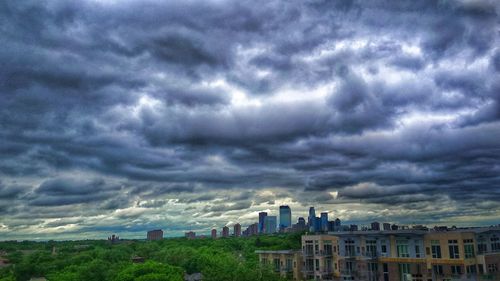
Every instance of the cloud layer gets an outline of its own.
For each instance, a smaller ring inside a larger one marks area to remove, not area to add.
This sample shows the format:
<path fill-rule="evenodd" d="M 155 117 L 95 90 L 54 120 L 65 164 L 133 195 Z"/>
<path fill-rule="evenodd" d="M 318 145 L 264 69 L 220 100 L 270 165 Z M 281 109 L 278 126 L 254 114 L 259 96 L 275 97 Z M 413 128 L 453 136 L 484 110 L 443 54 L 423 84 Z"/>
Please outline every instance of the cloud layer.
<path fill-rule="evenodd" d="M 55 1 L 0 2 L 0 64 L 0 235 L 6 239 L 105 237 L 110 231 L 141 238 L 147 228 L 161 227 L 170 235 L 180 235 L 184 230 L 208 231 L 211 227 L 240 222 L 245 225 L 257 220 L 257 211 L 267 210 L 277 214 L 279 204 L 290 204 L 295 216 L 304 216 L 310 204 L 348 222 L 365 223 L 373 219 L 402 223 L 498 224 L 500 205 L 500 6 L 497 1 L 230 1 L 89 1 Z"/>

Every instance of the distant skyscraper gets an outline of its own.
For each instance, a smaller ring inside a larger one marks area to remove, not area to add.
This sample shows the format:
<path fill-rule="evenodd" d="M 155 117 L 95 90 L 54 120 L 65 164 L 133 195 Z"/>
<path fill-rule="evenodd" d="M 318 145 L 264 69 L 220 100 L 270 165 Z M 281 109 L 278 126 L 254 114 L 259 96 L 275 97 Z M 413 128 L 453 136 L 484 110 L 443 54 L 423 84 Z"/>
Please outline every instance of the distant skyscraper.
<path fill-rule="evenodd" d="M 321 230 L 321 218 L 317 217 L 315 217 L 314 220 L 314 232 L 320 232 Z"/>
<path fill-rule="evenodd" d="M 249 230 L 248 234 L 251 235 L 256 235 L 260 232 L 258 232 L 258 227 L 259 227 L 258 223 L 255 223 L 249 226 Z"/>
<path fill-rule="evenodd" d="M 226 226 L 225 225 L 222 229 L 222 231 L 221 236 L 224 237 L 229 237 L 229 228 Z"/>
<path fill-rule="evenodd" d="M 218 238 L 217 237 L 217 230 L 216 229 L 212 229 L 211 232 L 211 237 L 214 239 Z"/>
<path fill-rule="evenodd" d="M 335 221 L 335 231 L 340 231 L 341 225 L 341 220 L 338 218 L 336 218 Z"/>
<path fill-rule="evenodd" d="M 263 233 L 264 231 L 264 220 L 267 215 L 267 212 L 260 212 L 259 215 L 259 220 L 258 231 L 259 233 Z"/>
<path fill-rule="evenodd" d="M 185 237 L 189 239 L 195 239 L 196 237 L 196 233 L 192 231 L 187 232 L 185 233 Z"/>
<path fill-rule="evenodd" d="M 234 225 L 233 233 L 235 237 L 240 237 L 241 235 L 241 225 L 238 223 Z"/>
<path fill-rule="evenodd" d="M 270 234 L 270 233 L 274 233 L 276 232 L 277 224 L 277 217 L 275 216 L 266 216 L 264 220 L 264 232 Z"/>
<path fill-rule="evenodd" d="M 279 226 L 280 230 L 282 230 L 291 227 L 291 210 L 289 206 L 280 206 L 279 209 L 279 222 L 280 220 Z"/>
<path fill-rule="evenodd" d="M 321 231 L 328 231 L 328 213 L 326 212 L 322 212 L 320 216 L 321 222 Z"/>
<path fill-rule="evenodd" d="M 315 217 L 316 217 L 315 213 L 315 209 L 314 207 L 310 207 L 309 211 L 308 222 L 308 226 L 311 227 L 311 226 L 314 227 Z"/>

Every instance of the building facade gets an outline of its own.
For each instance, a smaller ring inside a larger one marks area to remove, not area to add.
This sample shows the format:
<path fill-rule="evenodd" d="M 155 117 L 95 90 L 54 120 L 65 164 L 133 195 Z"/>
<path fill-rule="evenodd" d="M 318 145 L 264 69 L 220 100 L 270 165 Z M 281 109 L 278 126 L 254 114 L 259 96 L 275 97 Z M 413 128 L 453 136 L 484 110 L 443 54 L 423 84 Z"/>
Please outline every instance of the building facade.
<path fill-rule="evenodd" d="M 221 237 L 229 237 L 229 228 L 226 226 L 225 226 L 222 228 Z"/>
<path fill-rule="evenodd" d="M 152 230 L 147 232 L 147 240 L 151 240 L 149 241 L 156 240 L 162 240 L 163 238 L 163 231 L 160 229 L 156 230 Z"/>
<path fill-rule="evenodd" d="M 240 237 L 241 235 L 241 225 L 238 223 L 236 223 L 233 228 L 233 235 L 236 237 Z"/>
<path fill-rule="evenodd" d="M 268 234 L 275 233 L 277 228 L 277 217 L 275 216 L 266 216 L 264 220 L 264 233 Z"/>
<path fill-rule="evenodd" d="M 292 226 L 291 215 L 291 210 L 289 206 L 280 206 L 279 209 L 279 226 L 280 230 L 283 230 L 291 227 Z"/>
<path fill-rule="evenodd" d="M 259 212 L 259 217 L 258 228 L 258 232 L 260 233 L 264 233 L 264 221 L 266 216 L 267 218 L 267 212 Z"/>
<path fill-rule="evenodd" d="M 404 230 L 340 232 L 322 235 L 303 235 L 302 240 L 303 276 L 306 280 L 344 280 L 389 281 L 409 281 L 500 280 L 499 268 L 500 264 L 500 226 L 489 228 L 474 228 L 450 230 L 446 231 Z"/>
<path fill-rule="evenodd" d="M 271 267 L 271 269 L 282 276 L 288 280 L 303 280 L 302 275 L 302 254 L 300 250 L 278 250 L 276 251 L 255 251 L 259 255 L 259 259 L 261 266 Z"/>

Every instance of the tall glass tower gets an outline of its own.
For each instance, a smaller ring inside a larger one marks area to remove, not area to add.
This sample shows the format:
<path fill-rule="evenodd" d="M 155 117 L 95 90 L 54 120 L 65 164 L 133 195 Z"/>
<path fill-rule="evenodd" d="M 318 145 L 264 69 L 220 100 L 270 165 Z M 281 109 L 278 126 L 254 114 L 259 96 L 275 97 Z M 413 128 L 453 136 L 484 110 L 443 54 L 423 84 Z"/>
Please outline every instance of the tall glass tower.
<path fill-rule="evenodd" d="M 291 210 L 289 206 L 285 205 L 279 207 L 279 229 L 282 230 L 291 227 Z"/>

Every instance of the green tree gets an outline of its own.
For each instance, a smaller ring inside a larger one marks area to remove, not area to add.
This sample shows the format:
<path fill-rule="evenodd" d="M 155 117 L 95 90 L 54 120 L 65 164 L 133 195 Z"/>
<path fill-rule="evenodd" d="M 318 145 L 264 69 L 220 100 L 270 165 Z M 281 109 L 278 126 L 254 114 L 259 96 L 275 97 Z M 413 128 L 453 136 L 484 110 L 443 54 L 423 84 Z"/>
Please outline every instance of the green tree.
<path fill-rule="evenodd" d="M 183 272 L 182 268 L 172 266 L 167 264 L 162 264 L 157 262 L 151 261 L 141 264 L 132 264 L 121 271 L 117 275 L 112 281 L 183 281 Z"/>

